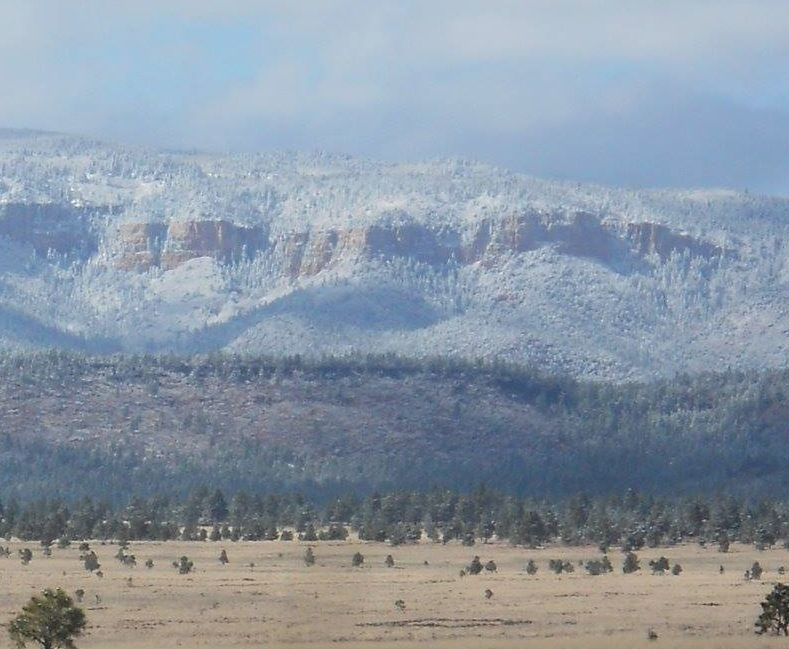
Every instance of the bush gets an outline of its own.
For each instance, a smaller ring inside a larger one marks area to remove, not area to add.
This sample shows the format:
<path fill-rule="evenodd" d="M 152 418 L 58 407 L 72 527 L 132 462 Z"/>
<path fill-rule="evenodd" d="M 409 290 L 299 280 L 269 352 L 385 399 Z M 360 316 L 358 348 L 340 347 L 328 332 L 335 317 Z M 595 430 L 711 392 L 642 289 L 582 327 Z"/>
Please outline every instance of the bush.
<path fill-rule="evenodd" d="M 312 548 L 308 547 L 305 553 L 304 557 L 304 561 L 307 566 L 313 566 L 315 563 L 315 556 Z"/>
<path fill-rule="evenodd" d="M 677 576 L 681 574 L 683 570 L 683 569 L 679 563 L 675 563 L 671 570 L 671 571 L 673 575 Z"/>
<path fill-rule="evenodd" d="M 388 554 L 385 560 L 385 566 L 390 568 L 395 566 L 395 562 L 392 555 Z"/>
<path fill-rule="evenodd" d="M 495 562 L 496 561 L 490 560 L 485 565 L 485 569 L 489 572 L 496 572 L 497 570 L 497 566 Z"/>
<path fill-rule="evenodd" d="M 610 561 L 608 565 L 603 561 L 601 560 L 593 560 L 586 562 L 585 568 L 588 573 L 593 576 L 597 576 L 605 573 L 610 571 L 608 567 L 610 565 Z"/>
<path fill-rule="evenodd" d="M 191 573 L 194 567 L 194 563 L 186 556 L 182 556 L 178 561 L 173 561 L 173 567 L 177 569 L 179 573 L 183 575 Z"/>
<path fill-rule="evenodd" d="M 481 573 L 483 569 L 483 566 L 480 560 L 479 556 L 475 556 L 469 565 L 466 570 L 467 573 L 473 575 L 477 575 Z"/>
<path fill-rule="evenodd" d="M 553 571 L 555 574 L 570 573 L 574 572 L 574 566 L 569 562 L 558 559 L 551 559 L 549 562 L 549 569 Z"/>
<path fill-rule="evenodd" d="M 623 562 L 623 567 L 622 569 L 624 574 L 630 574 L 636 572 L 640 570 L 640 563 L 636 554 L 628 551 Z"/>
<path fill-rule="evenodd" d="M 670 565 L 668 559 L 662 555 L 659 559 L 655 560 L 650 560 L 649 565 L 651 569 L 653 574 L 663 574 L 670 569 Z"/>
<path fill-rule="evenodd" d="M 352 560 L 352 566 L 356 567 L 360 567 L 362 566 L 364 562 L 364 558 L 362 554 L 358 552 L 357 552 L 353 555 Z"/>
<path fill-rule="evenodd" d="M 84 569 L 90 572 L 98 571 L 100 569 L 101 565 L 98 560 L 97 554 L 93 551 L 89 551 L 83 555 Z"/>
<path fill-rule="evenodd" d="M 763 572 L 763 570 L 758 561 L 753 563 L 753 564 L 750 570 L 750 578 L 756 580 L 760 580 Z"/>
<path fill-rule="evenodd" d="M 529 560 L 527 564 L 526 569 L 527 574 L 532 575 L 536 574 L 538 570 L 538 569 L 537 565 L 534 560 Z"/>

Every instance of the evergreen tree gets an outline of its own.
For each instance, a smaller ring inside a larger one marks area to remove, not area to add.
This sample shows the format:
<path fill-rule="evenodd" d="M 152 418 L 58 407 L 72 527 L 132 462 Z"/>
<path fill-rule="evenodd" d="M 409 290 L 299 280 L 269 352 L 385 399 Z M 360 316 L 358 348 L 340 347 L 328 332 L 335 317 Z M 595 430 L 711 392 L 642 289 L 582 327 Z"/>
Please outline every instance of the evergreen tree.
<path fill-rule="evenodd" d="M 60 588 L 55 590 L 47 589 L 39 596 L 34 596 L 23 608 L 22 613 L 9 622 L 7 629 L 11 640 L 17 648 L 24 648 L 29 641 L 35 642 L 45 649 L 74 649 L 74 639 L 81 635 L 86 625 L 86 618 L 83 610 L 75 606 L 73 600 Z"/>

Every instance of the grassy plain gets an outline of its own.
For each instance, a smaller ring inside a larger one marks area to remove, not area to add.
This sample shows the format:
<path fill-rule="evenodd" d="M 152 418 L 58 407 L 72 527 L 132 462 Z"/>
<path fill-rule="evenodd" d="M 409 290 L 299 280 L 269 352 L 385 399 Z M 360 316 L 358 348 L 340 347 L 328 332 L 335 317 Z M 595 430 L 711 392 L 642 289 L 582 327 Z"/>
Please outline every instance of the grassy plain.
<path fill-rule="evenodd" d="M 610 551 L 615 573 L 593 577 L 577 566 L 575 573 L 558 576 L 547 570 L 548 559 L 587 560 L 600 557 L 596 548 L 553 548 L 532 550 L 496 543 L 473 546 L 423 544 L 399 547 L 350 540 L 346 542 L 205 542 L 132 543 L 129 551 L 137 557 L 137 567 L 123 567 L 114 557 L 118 546 L 92 543 L 102 564 L 103 579 L 84 571 L 76 545 L 45 558 L 35 544 L 11 543 L 12 557 L 0 559 L 0 619 L 3 623 L 41 588 L 60 586 L 72 593 L 83 588 L 90 629 L 77 645 L 85 649 L 168 649 L 176 647 L 244 648 L 261 647 L 376 649 L 457 648 L 622 649 L 786 647 L 787 639 L 759 637 L 752 632 L 761 599 L 780 577 L 776 569 L 789 563 L 789 551 L 777 549 L 763 552 L 734 544 L 728 555 L 693 545 L 640 551 L 641 573 L 622 575 L 620 552 Z M 683 566 L 682 575 L 652 576 L 646 563 L 662 554 Z M 461 577 L 458 572 L 475 556 L 496 561 L 498 572 Z M 180 576 L 171 563 L 183 554 L 195 562 L 195 573 Z M 761 581 L 745 581 L 742 574 L 757 559 L 766 570 Z M 24 546 L 34 550 L 34 560 L 23 567 L 16 552 Z M 316 564 L 308 568 L 302 559 L 308 544 L 315 548 Z M 364 566 L 353 569 L 350 559 L 357 550 L 365 556 Z M 530 577 L 524 569 L 529 558 L 536 560 L 540 572 Z M 226 548 L 231 563 L 222 567 L 217 557 Z M 384 563 L 387 554 L 392 554 L 397 564 L 389 569 Z M 658 633 L 658 640 L 647 640 L 648 628 Z M 151 570 L 142 565 L 149 557 L 155 564 Z M 403 612 L 393 602 L 400 599 L 406 603 Z M 3 631 L 0 647 L 10 646 Z M 486 600 L 485 589 L 494 591 Z"/>

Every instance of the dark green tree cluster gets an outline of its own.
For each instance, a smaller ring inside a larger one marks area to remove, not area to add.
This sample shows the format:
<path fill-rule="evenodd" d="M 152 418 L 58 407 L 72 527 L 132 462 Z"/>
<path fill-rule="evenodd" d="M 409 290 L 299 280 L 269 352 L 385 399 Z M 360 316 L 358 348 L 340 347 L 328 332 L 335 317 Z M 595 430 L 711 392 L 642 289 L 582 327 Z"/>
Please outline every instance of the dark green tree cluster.
<path fill-rule="evenodd" d="M 324 503 L 307 501 L 300 493 L 255 495 L 239 492 L 230 497 L 219 491 L 200 487 L 183 499 L 161 496 L 131 499 L 126 505 L 116 507 L 84 497 L 70 503 L 65 500 L 38 500 L 23 504 L 13 499 L 0 504 L 0 537 L 40 541 L 44 550 L 91 538 L 120 541 L 178 539 L 231 542 L 240 540 L 261 541 L 293 538 L 294 530 L 300 539 L 311 542 L 345 540 L 351 528 L 364 540 L 386 541 L 394 545 L 415 542 L 426 536 L 435 542 L 458 541 L 468 546 L 496 537 L 517 545 L 535 547 L 558 541 L 566 545 L 597 545 L 605 550 L 618 545 L 627 553 L 687 541 L 713 545 L 723 552 L 733 540 L 764 548 L 780 543 L 789 546 L 789 505 L 786 501 L 739 499 L 732 496 L 657 498 L 629 490 L 620 496 L 595 497 L 580 495 L 553 501 L 516 497 L 481 486 L 467 493 L 438 489 L 422 492 L 373 493 L 364 497 L 344 496 Z M 134 565 L 133 557 L 117 557 L 127 565 Z"/>

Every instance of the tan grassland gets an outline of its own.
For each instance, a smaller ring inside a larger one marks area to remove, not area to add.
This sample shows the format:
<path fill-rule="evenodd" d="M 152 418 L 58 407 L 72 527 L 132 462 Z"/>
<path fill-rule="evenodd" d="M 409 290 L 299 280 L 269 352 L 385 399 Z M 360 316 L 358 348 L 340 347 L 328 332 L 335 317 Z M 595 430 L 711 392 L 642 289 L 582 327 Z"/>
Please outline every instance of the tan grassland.
<path fill-rule="evenodd" d="M 762 552 L 735 544 L 727 555 L 693 545 L 640 550 L 641 573 L 622 575 L 620 552 L 609 552 L 616 572 L 594 577 L 577 567 L 574 574 L 558 576 L 547 570 L 548 559 L 561 558 L 575 563 L 601 556 L 595 548 L 552 548 L 533 550 L 495 543 L 467 547 L 426 543 L 397 547 L 349 540 L 345 542 L 201 542 L 132 543 L 129 550 L 137 557 L 137 567 L 123 567 L 114 557 L 116 545 L 92 543 L 102 564 L 103 579 L 84 571 L 76 545 L 45 558 L 35 543 L 11 543 L 12 557 L 0 559 L 0 619 L 4 624 L 32 595 L 46 587 L 62 587 L 71 593 L 82 587 L 90 629 L 77 645 L 82 648 L 126 649 L 187 647 L 232 648 L 265 647 L 375 649 L 477 649 L 641 649 L 787 647 L 789 640 L 755 636 L 752 627 L 762 599 L 779 577 L 777 570 L 782 565 L 789 567 L 789 550 L 775 549 Z M 682 575 L 651 576 L 646 563 L 662 554 L 683 566 Z M 461 577 L 458 572 L 475 556 L 496 561 L 498 572 Z M 195 562 L 195 573 L 181 576 L 170 564 L 183 554 Z M 757 559 L 766 570 L 761 581 L 745 581 L 742 574 Z M 34 560 L 27 566 L 21 565 L 16 551 L 24 546 L 34 550 Z M 302 560 L 308 544 L 315 548 L 316 565 L 308 568 Z M 532 577 L 523 571 L 529 558 L 536 560 L 540 571 Z M 364 567 L 352 568 L 350 558 L 358 550 L 364 555 Z M 222 567 L 217 557 L 226 548 L 231 563 Z M 384 566 L 386 554 L 394 555 L 395 568 Z M 0 647 L 10 646 L 4 630 L 0 630 Z M 152 570 L 142 565 L 148 557 L 156 563 Z M 656 640 L 647 639 L 648 628 L 659 634 Z M 401 599 L 406 603 L 403 612 L 393 602 Z M 493 590 L 493 597 L 485 599 L 485 589 Z"/>

